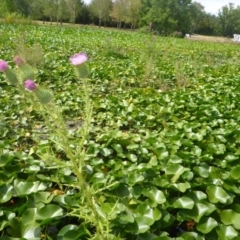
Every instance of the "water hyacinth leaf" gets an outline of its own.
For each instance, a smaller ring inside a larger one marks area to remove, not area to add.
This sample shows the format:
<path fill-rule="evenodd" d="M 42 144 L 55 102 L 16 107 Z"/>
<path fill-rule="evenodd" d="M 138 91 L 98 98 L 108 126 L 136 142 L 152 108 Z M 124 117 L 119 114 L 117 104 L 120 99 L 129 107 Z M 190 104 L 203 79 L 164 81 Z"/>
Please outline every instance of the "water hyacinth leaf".
<path fill-rule="evenodd" d="M 230 172 L 231 177 L 234 179 L 239 179 L 240 177 L 240 166 L 239 165 L 237 166 L 233 166 Z"/>
<path fill-rule="evenodd" d="M 27 182 L 21 181 L 17 179 L 15 179 L 14 182 L 14 191 L 15 191 L 14 195 L 21 196 L 25 196 L 30 194 L 35 193 L 39 191 L 45 190 L 47 187 L 46 183 L 44 183 L 39 181 L 33 182 Z"/>
<path fill-rule="evenodd" d="M 10 200 L 12 196 L 12 188 L 14 188 L 10 185 L 3 185 L 1 186 L 0 187 L 0 203 L 4 203 Z"/>
<path fill-rule="evenodd" d="M 77 200 L 72 196 L 68 195 L 59 195 L 55 197 L 53 201 L 58 203 L 63 206 L 68 206 L 75 207 L 79 206 L 79 204 Z"/>
<path fill-rule="evenodd" d="M 156 221 L 160 219 L 162 215 L 160 211 L 156 208 L 153 209 L 151 208 L 147 210 L 144 215 L 146 217 L 154 219 L 154 221 Z"/>
<path fill-rule="evenodd" d="M 171 188 L 175 189 L 181 192 L 186 192 L 186 190 L 191 188 L 191 185 L 187 182 L 183 183 L 175 183 L 170 185 L 170 189 Z"/>
<path fill-rule="evenodd" d="M 22 226 L 22 237 L 26 239 L 27 239 L 31 240 L 29 239 L 35 240 L 40 238 L 41 236 L 41 228 L 35 225 L 36 224 L 30 225 L 25 225 L 23 221 Z"/>
<path fill-rule="evenodd" d="M 233 225 L 235 229 L 240 229 L 240 213 L 236 213 L 235 211 L 228 209 L 230 210 L 223 210 L 220 216 L 221 216 L 221 220 L 225 225 L 229 225 L 231 224 Z"/>
<path fill-rule="evenodd" d="M 164 229 L 172 225 L 175 220 L 175 217 L 167 211 L 163 209 L 161 211 L 162 215 L 161 220 L 161 225 L 163 229 Z"/>
<path fill-rule="evenodd" d="M 200 176 L 204 178 L 208 178 L 209 176 L 209 170 L 207 168 L 199 166 L 197 166 L 192 169 L 195 170 Z"/>
<path fill-rule="evenodd" d="M 208 188 L 207 186 L 206 193 L 207 191 L 209 201 L 213 203 L 218 203 L 218 202 L 222 203 L 226 203 L 231 197 L 222 187 L 216 186 L 209 186 Z"/>
<path fill-rule="evenodd" d="M 9 222 L 9 226 L 12 227 L 8 229 L 8 231 L 12 237 L 14 237 L 18 239 L 32 239 L 37 240 L 35 239 L 40 239 L 41 233 L 41 229 L 33 220 L 32 223 L 26 224 L 20 219 L 18 218 L 12 218 Z"/>
<path fill-rule="evenodd" d="M 203 240 L 203 237 L 198 234 L 199 233 L 193 232 L 187 232 L 181 235 L 181 236 L 183 240 Z"/>
<path fill-rule="evenodd" d="M 194 205 L 194 201 L 191 199 L 187 197 L 180 197 L 182 198 L 178 198 L 173 204 L 173 207 L 176 208 L 191 209 L 192 209 Z"/>
<path fill-rule="evenodd" d="M 197 224 L 196 229 L 197 227 L 197 230 L 205 234 L 206 234 L 212 231 L 212 229 L 216 227 L 217 225 L 218 227 L 218 222 L 214 219 L 210 217 L 209 218 L 207 217 L 203 217 Z"/>
<path fill-rule="evenodd" d="M 22 222 L 26 225 L 31 225 L 35 222 L 35 218 L 38 210 L 37 208 L 30 208 L 26 209 L 22 215 Z"/>
<path fill-rule="evenodd" d="M 4 153 L 6 154 L 1 154 L 0 159 L 0 167 L 2 167 L 6 165 L 8 163 L 14 159 L 14 156 L 11 154 Z"/>
<path fill-rule="evenodd" d="M 65 226 L 59 231 L 58 235 L 59 237 L 63 237 L 66 233 L 73 230 L 77 230 L 78 228 L 76 225 L 70 224 Z"/>
<path fill-rule="evenodd" d="M 199 221 L 202 217 L 203 216 L 205 215 L 208 210 L 208 207 L 205 205 L 201 203 L 196 203 L 192 209 L 191 210 L 187 209 L 183 209 L 178 212 L 178 216 L 182 219 L 188 220 L 188 218 L 190 218 L 194 220 L 195 222 L 199 222 Z"/>
<path fill-rule="evenodd" d="M 144 179 L 143 173 L 136 173 L 138 172 L 134 173 L 134 172 L 130 174 L 127 179 L 129 185 L 131 186 L 135 185 L 135 184 L 143 181 Z"/>
<path fill-rule="evenodd" d="M 231 226 L 226 226 L 221 224 L 216 230 L 218 235 L 219 239 L 224 240 L 233 239 L 233 238 L 238 236 L 238 232 Z"/>
<path fill-rule="evenodd" d="M 160 160 L 165 158 L 168 157 L 169 153 L 167 149 L 163 148 L 158 148 L 160 149 L 155 149 L 154 152 L 158 158 L 159 160 L 160 158 Z"/>
<path fill-rule="evenodd" d="M 121 145 L 119 144 L 112 144 L 111 146 L 116 152 L 120 154 L 123 153 L 123 149 Z"/>
<path fill-rule="evenodd" d="M 121 215 L 118 219 L 118 221 L 119 221 L 124 224 L 131 223 L 135 222 L 134 221 L 134 216 L 130 214 L 123 214 L 125 215 Z"/>
<path fill-rule="evenodd" d="M 176 164 L 173 164 L 169 165 L 166 169 L 166 171 L 165 171 L 167 175 L 174 175 L 171 180 L 174 184 L 184 172 L 189 170 L 188 168 L 184 168 L 182 165 Z"/>
<path fill-rule="evenodd" d="M 193 155 L 199 157 L 201 156 L 202 150 L 203 149 L 201 149 L 197 146 L 195 145 L 193 149 L 192 150 Z"/>
<path fill-rule="evenodd" d="M 157 203 L 159 204 L 163 204 L 166 200 L 166 198 L 163 192 L 155 188 L 153 190 L 152 188 L 149 192 L 148 190 L 144 191 L 144 194 L 149 197 L 152 201 Z"/>
<path fill-rule="evenodd" d="M 113 152 L 113 150 L 108 148 L 102 148 L 100 151 L 100 153 L 104 156 L 108 156 L 112 154 Z"/>
<path fill-rule="evenodd" d="M 151 220 L 144 217 L 138 216 L 140 217 L 136 217 L 135 220 L 138 226 L 137 234 L 138 233 L 144 233 L 149 230 L 150 226 L 151 224 L 152 226 L 152 222 Z"/>
<path fill-rule="evenodd" d="M 217 209 L 218 208 L 214 205 L 216 204 L 213 204 L 205 200 L 202 200 L 201 203 L 208 207 L 208 210 L 207 210 L 205 215 L 209 216 L 207 215 L 209 215 Z"/>
<path fill-rule="evenodd" d="M 64 212 L 62 208 L 60 206 L 52 204 L 49 204 L 39 209 L 37 213 L 36 218 L 38 220 L 46 220 L 64 216 Z"/>
<path fill-rule="evenodd" d="M 158 160 L 156 156 L 154 155 L 152 156 L 151 157 L 151 158 L 149 162 L 150 165 L 153 166 L 157 166 L 158 162 Z"/>
<path fill-rule="evenodd" d="M 208 146 L 209 151 L 214 154 L 221 155 L 219 154 L 224 154 L 226 150 L 226 146 L 223 144 L 210 143 Z"/>
<path fill-rule="evenodd" d="M 138 237 L 139 240 L 152 240 L 157 239 L 157 236 L 151 233 L 142 233 L 144 234 L 139 234 Z"/>
<path fill-rule="evenodd" d="M 138 158 L 137 157 L 135 154 L 127 154 L 126 156 L 130 161 L 135 162 L 136 162 Z"/>

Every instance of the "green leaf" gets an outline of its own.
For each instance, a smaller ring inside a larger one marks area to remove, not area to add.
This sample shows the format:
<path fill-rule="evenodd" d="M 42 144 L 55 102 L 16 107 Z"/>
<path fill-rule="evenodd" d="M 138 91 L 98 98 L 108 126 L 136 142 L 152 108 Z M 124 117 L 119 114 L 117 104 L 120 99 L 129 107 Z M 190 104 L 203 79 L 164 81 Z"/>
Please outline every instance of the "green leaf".
<path fill-rule="evenodd" d="M 155 188 L 153 189 L 151 189 L 148 193 L 148 190 L 144 191 L 144 194 L 149 197 L 152 201 L 157 203 L 159 204 L 163 204 L 166 200 L 165 196 L 163 192 Z"/>
<path fill-rule="evenodd" d="M 172 164 L 167 167 L 165 173 L 166 171 L 166 175 L 174 175 L 171 180 L 174 183 L 178 180 L 181 175 L 186 171 L 190 171 L 189 170 L 188 168 L 184 168 L 182 165 L 176 164 Z"/>
<path fill-rule="evenodd" d="M 222 211 L 220 217 L 221 215 L 221 220 L 225 225 L 229 225 L 231 224 L 233 225 L 235 229 L 240 229 L 240 213 L 236 213 L 235 211 L 228 209 L 229 210 L 224 210 Z"/>
<path fill-rule="evenodd" d="M 137 157 L 135 154 L 127 154 L 126 157 L 133 162 L 136 162 L 138 158 Z"/>
<path fill-rule="evenodd" d="M 39 220 L 46 220 L 55 218 L 64 216 L 64 212 L 62 208 L 56 205 L 52 204 L 49 204 L 39 209 L 37 213 L 36 219 Z"/>
<path fill-rule="evenodd" d="M 177 183 L 171 184 L 170 188 L 171 186 L 171 188 L 176 189 L 181 192 L 186 192 L 186 190 L 191 188 L 191 185 L 187 182 L 183 183 Z"/>
<path fill-rule="evenodd" d="M 14 155 L 5 153 L 6 154 L 1 154 L 0 157 L 0 167 L 3 167 L 8 163 L 14 159 Z"/>
<path fill-rule="evenodd" d="M 230 172 L 230 174 L 233 179 L 239 179 L 240 177 L 240 167 L 238 164 L 237 166 L 233 166 Z"/>
<path fill-rule="evenodd" d="M 121 215 L 118 219 L 119 222 L 120 220 L 123 224 L 132 223 L 134 222 L 134 218 L 133 215 L 129 214 L 125 214 Z"/>
<path fill-rule="evenodd" d="M 149 230 L 150 226 L 151 224 L 152 226 L 152 221 L 144 217 L 139 217 L 141 216 L 135 218 L 136 223 L 137 221 L 138 228 L 137 233 L 144 233 Z"/>
<path fill-rule="evenodd" d="M 200 218 L 202 219 L 198 222 L 196 227 L 198 231 L 202 232 L 202 233 L 206 234 L 212 231 L 212 229 L 216 227 L 217 225 L 218 227 L 218 222 L 214 219 L 210 217 L 209 218 L 205 217 L 204 218 Z"/>
<path fill-rule="evenodd" d="M 187 197 L 180 197 L 182 198 L 178 198 L 173 204 L 174 208 L 179 208 L 188 209 L 192 209 L 194 205 L 194 201 L 191 199 Z"/>
<path fill-rule="evenodd" d="M 44 190 L 47 188 L 47 184 L 39 181 L 33 182 L 28 182 L 20 181 L 19 179 L 15 179 L 14 182 L 14 189 L 17 196 L 24 196 Z"/>
<path fill-rule="evenodd" d="M 206 191 L 208 195 L 208 198 L 210 202 L 215 203 L 221 202 L 222 203 L 226 203 L 231 197 L 222 187 L 216 186 L 210 186 L 208 187 L 207 187 Z"/>
<path fill-rule="evenodd" d="M 4 203 L 10 200 L 12 196 L 12 186 L 10 185 L 4 185 L 0 186 L 0 203 Z"/>
<path fill-rule="evenodd" d="M 219 226 L 216 230 L 219 238 L 217 239 L 221 240 L 225 240 L 232 239 L 237 236 L 238 236 L 238 232 L 231 226 L 219 225 Z"/>

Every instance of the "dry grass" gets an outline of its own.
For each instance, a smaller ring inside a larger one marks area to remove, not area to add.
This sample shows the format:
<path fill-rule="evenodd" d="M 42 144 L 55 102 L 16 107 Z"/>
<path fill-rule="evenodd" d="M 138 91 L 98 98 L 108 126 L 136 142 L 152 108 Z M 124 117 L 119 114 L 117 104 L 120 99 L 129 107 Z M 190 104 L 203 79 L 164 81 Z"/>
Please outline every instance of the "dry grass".
<path fill-rule="evenodd" d="M 198 34 L 194 35 L 190 35 L 192 36 L 186 39 L 197 41 L 205 41 L 212 42 L 227 43 L 231 43 L 233 42 L 231 38 L 222 37 L 212 36 L 196 35 Z"/>

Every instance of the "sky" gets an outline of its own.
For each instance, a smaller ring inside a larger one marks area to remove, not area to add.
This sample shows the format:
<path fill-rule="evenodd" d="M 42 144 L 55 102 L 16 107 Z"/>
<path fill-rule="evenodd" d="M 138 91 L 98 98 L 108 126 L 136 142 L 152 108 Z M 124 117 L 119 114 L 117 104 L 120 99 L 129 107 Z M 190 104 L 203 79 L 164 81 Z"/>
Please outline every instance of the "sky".
<path fill-rule="evenodd" d="M 225 5 L 229 5 L 227 4 L 230 3 L 230 2 L 235 4 L 235 6 L 239 5 L 240 7 L 240 0 L 192 0 L 192 2 L 195 1 L 200 3 L 205 7 L 205 11 L 208 13 L 217 14 L 219 9 Z M 91 0 L 84 0 L 85 3 L 87 3 L 91 2 Z"/>
<path fill-rule="evenodd" d="M 230 2 L 235 4 L 235 8 L 238 5 L 240 5 L 240 0 L 193 0 L 200 3 L 205 7 L 205 11 L 209 13 L 216 14 L 217 14 L 219 9 L 223 7 L 224 5 L 228 5 L 229 2 L 230 4 Z"/>

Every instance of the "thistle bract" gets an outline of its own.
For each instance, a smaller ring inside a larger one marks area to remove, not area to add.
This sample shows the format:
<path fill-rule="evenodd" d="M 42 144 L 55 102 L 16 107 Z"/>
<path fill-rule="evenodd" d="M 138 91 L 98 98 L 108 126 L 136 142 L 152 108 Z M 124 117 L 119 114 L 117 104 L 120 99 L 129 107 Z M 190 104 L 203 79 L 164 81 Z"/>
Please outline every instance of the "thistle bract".
<path fill-rule="evenodd" d="M 44 104 L 48 104 L 52 99 L 52 94 L 48 91 L 44 89 L 41 89 L 37 88 L 35 92 L 36 95 L 40 103 Z"/>
<path fill-rule="evenodd" d="M 15 71 L 9 68 L 4 72 L 6 77 L 6 78 L 10 84 L 15 85 L 18 83 L 18 79 L 16 74 Z"/>
<path fill-rule="evenodd" d="M 86 65 L 87 64 L 80 64 L 82 65 L 78 65 L 76 68 L 76 75 L 80 78 L 87 78 L 88 76 L 88 69 Z"/>

